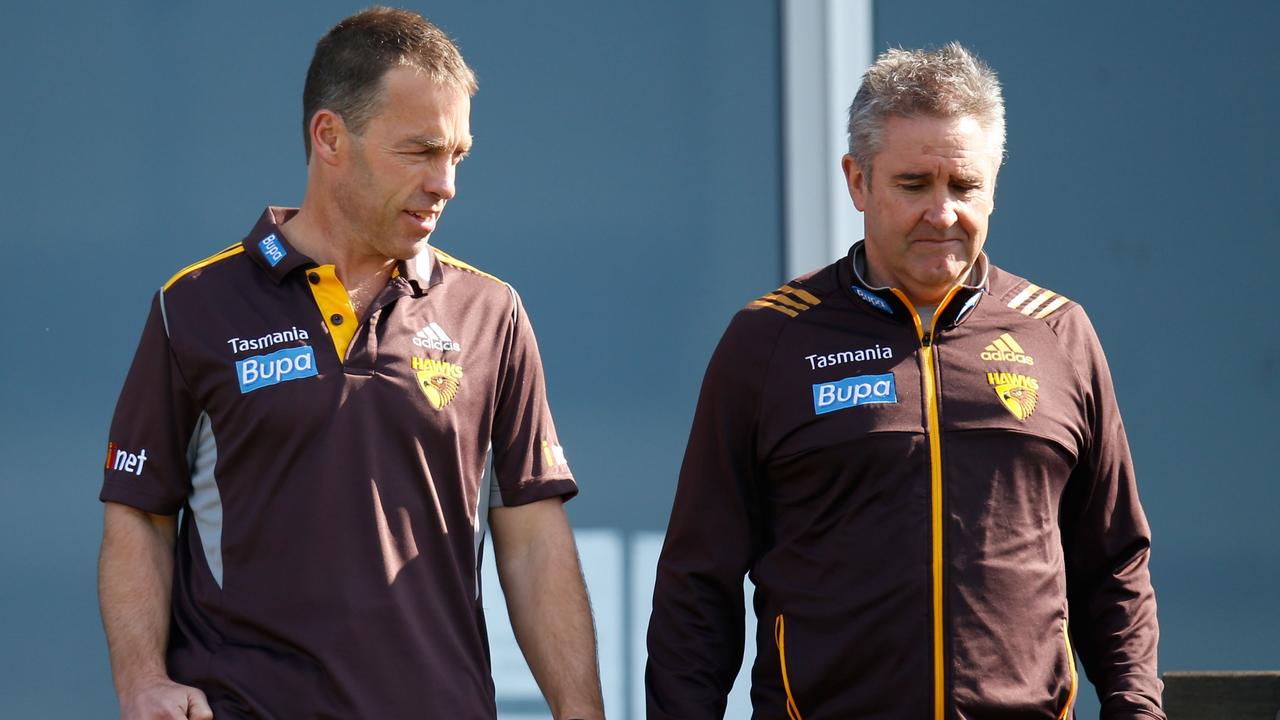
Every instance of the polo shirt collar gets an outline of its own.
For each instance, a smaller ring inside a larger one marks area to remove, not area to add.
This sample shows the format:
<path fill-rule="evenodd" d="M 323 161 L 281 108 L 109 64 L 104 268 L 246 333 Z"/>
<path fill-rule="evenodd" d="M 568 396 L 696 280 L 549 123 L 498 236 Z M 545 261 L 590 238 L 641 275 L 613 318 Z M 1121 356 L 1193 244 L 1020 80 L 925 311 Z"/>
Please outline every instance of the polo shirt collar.
<path fill-rule="evenodd" d="M 413 259 L 400 261 L 398 266 L 399 274 L 407 280 L 415 295 L 420 296 L 426 294 L 429 288 L 439 284 L 443 279 L 443 271 L 433 248 L 429 244 Z"/>
<path fill-rule="evenodd" d="M 287 208 L 268 206 L 260 217 L 254 227 L 242 242 L 246 253 L 254 259 L 278 285 L 293 269 L 316 264 L 313 260 L 299 251 L 289 244 L 279 227 L 299 211 L 295 208 Z"/>
<path fill-rule="evenodd" d="M 297 268 L 317 265 L 313 259 L 294 248 L 286 239 L 280 227 L 297 213 L 299 209 L 269 206 L 264 211 L 249 234 L 242 241 L 245 250 L 278 285 L 288 274 Z M 408 282 L 416 297 L 424 295 L 430 287 L 440 283 L 443 279 L 441 264 L 434 256 L 434 251 L 428 244 L 419 255 L 412 259 L 398 262 L 397 273 Z"/>

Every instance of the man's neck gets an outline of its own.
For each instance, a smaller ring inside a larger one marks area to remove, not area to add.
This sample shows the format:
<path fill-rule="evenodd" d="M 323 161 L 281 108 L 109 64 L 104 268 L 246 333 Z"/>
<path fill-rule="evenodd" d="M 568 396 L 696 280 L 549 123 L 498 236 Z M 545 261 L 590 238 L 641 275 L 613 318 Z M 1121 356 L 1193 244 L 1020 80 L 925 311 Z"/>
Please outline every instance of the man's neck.
<path fill-rule="evenodd" d="M 280 227 L 286 238 L 294 247 L 320 265 L 333 265 L 335 274 L 345 290 L 355 313 L 362 322 L 392 274 L 396 264 L 395 259 L 359 251 L 360 244 L 355 241 L 355 232 L 343 218 L 332 213 L 324 213 L 314 204 L 309 205 L 305 200 L 301 209 Z"/>
<path fill-rule="evenodd" d="M 353 232 L 342 219 L 323 212 L 313 204 L 309 205 L 305 200 L 299 211 L 282 225 L 281 229 L 289 243 L 320 265 L 334 265 L 336 276 L 349 288 L 368 284 L 379 276 L 389 277 L 396 263 L 394 259 L 358 251 Z"/>

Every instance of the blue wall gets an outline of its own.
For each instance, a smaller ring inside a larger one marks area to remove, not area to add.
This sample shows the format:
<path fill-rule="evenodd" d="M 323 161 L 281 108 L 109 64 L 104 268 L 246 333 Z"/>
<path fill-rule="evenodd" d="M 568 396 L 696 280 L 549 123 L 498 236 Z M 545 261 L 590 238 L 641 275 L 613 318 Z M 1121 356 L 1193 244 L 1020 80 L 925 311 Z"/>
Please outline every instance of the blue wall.
<path fill-rule="evenodd" d="M 876 47 L 963 41 L 988 59 L 1005 81 L 1009 111 L 1009 160 L 1002 172 L 989 249 L 997 262 L 1086 304 L 1108 349 L 1156 539 L 1154 569 L 1164 630 L 1163 669 L 1276 668 L 1280 636 L 1272 613 L 1280 588 L 1278 437 L 1268 412 L 1280 396 L 1280 329 L 1269 308 L 1280 251 L 1280 206 L 1268 181 L 1280 158 L 1274 136 L 1280 113 L 1274 31 L 1280 12 L 1272 3 L 1163 3 L 1155 10 L 1093 0 L 1074 3 L 878 3 Z M 0 376 L 0 704 L 4 717 L 101 717 L 115 708 L 93 590 L 100 522 L 97 494 L 106 428 L 152 292 L 174 269 L 240 238 L 266 203 L 297 203 L 304 183 L 299 111 L 301 82 L 314 40 L 358 3 L 74 3 L 8 8 L 0 30 L 3 234 L 9 273 L 0 291 L 14 344 Z M 537 325 L 560 431 L 584 491 L 569 507 L 575 524 L 633 532 L 663 528 L 704 361 L 734 309 L 781 280 L 778 29 L 774 2 L 614 3 L 555 1 L 418 6 L 457 38 L 482 83 L 472 111 L 477 147 L 438 233 L 437 244 L 519 286 Z"/>

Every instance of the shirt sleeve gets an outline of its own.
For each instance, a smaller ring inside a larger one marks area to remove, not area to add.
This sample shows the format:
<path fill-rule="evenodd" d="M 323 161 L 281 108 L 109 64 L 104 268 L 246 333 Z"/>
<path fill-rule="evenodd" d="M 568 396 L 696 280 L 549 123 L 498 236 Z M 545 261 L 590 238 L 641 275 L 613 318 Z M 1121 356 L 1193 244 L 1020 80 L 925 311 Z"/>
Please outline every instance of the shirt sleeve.
<path fill-rule="evenodd" d="M 186 501 L 191 489 L 187 454 L 198 414 L 173 353 L 166 327 L 162 293 L 158 292 L 152 302 L 151 309 L 114 413 L 108 440 L 100 500 L 128 505 L 150 513 L 164 515 L 176 514 Z"/>
<path fill-rule="evenodd" d="M 762 505 L 758 489 L 757 434 L 761 380 L 771 343 L 760 341 L 766 335 L 745 326 L 752 324 L 750 312 L 742 312 L 732 323 L 714 352 L 703 381 L 664 544 L 657 567 L 652 614 L 648 630 L 648 661 L 645 678 L 648 719 L 719 718 L 724 716 L 727 697 L 742 661 L 744 638 L 743 579 L 762 549 Z"/>
<path fill-rule="evenodd" d="M 1154 593 L 1148 568 L 1151 544 L 1150 530 L 1139 500 L 1133 463 L 1115 395 L 1109 368 L 1094 329 L 1080 308 L 1063 320 L 1067 325 L 1059 331 L 1066 346 L 1082 353 L 1078 363 L 1088 397 L 1089 436 L 1066 490 L 1062 511 L 1062 533 L 1066 560 L 1071 633 L 1078 654 L 1099 695 L 1102 719 L 1165 718 L 1161 708 L 1162 683 L 1157 676 L 1157 646 L 1159 633 Z"/>
<path fill-rule="evenodd" d="M 495 491 L 491 496 L 491 506 L 516 506 L 558 496 L 567 501 L 577 493 L 577 488 L 556 432 L 548 401 L 543 368 L 534 332 L 518 295 L 512 290 L 512 321 L 503 370 L 500 374 L 492 438 Z"/>

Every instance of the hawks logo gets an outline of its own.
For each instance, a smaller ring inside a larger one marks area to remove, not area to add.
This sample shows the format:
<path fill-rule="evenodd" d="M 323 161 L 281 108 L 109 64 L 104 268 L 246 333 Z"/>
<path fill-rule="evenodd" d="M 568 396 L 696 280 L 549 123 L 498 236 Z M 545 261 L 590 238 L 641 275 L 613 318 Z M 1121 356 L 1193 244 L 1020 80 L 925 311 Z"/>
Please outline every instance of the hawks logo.
<path fill-rule="evenodd" d="M 412 366 L 416 373 L 419 386 L 433 408 L 440 411 L 456 397 L 463 374 L 463 367 L 448 362 L 414 356 L 412 360 Z"/>
<path fill-rule="evenodd" d="M 1039 386 L 1038 381 L 1034 378 L 1016 373 L 998 372 L 988 372 L 987 377 L 988 382 L 1004 406 L 1016 417 L 1021 421 L 1026 421 L 1034 411 L 1037 403 Z"/>

